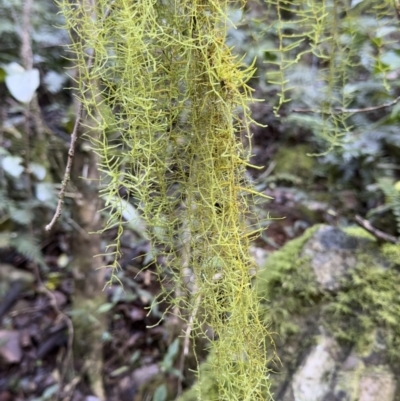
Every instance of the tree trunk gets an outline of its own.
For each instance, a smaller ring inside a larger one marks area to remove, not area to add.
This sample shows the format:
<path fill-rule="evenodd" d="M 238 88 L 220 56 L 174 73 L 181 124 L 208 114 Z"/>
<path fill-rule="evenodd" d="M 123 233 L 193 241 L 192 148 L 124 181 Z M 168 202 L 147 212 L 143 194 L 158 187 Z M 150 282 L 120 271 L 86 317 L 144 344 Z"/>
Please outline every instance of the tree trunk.
<path fill-rule="evenodd" d="M 83 147 L 83 141 L 79 141 L 77 147 L 74 158 L 74 165 L 72 175 L 72 181 L 77 190 L 77 196 L 72 218 L 81 228 L 80 232 L 75 232 L 72 242 L 72 250 L 74 257 L 75 285 L 74 308 L 74 314 L 73 318 L 75 335 L 74 344 L 75 361 L 82 364 L 78 370 L 85 373 L 89 381 L 92 391 L 101 400 L 105 399 L 104 389 L 102 379 L 102 369 L 103 365 L 101 337 L 106 328 L 105 318 L 96 312 L 99 306 L 106 301 L 105 294 L 102 290 L 104 286 L 104 269 L 102 269 L 102 258 L 93 256 L 101 254 L 101 239 L 99 234 L 88 234 L 99 230 L 101 222 L 99 210 L 100 203 L 98 192 L 99 173 L 97 169 L 97 157 L 94 152 L 84 152 Z"/>

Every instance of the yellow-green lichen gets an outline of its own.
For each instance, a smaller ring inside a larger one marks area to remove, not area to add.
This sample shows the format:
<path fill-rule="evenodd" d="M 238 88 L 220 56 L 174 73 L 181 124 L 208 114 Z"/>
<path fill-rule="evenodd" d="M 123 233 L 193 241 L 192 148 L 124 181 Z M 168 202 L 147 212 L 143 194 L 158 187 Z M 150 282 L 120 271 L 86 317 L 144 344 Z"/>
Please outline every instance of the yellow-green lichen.
<path fill-rule="evenodd" d="M 268 62 L 270 66 L 267 73 L 267 81 L 278 90 L 278 100 L 275 109 L 276 114 L 284 104 L 291 101 L 290 97 L 294 95 L 304 103 L 303 114 L 289 112 L 289 121 L 298 127 L 299 123 L 303 126 L 311 125 L 316 136 L 328 142 L 331 148 L 338 146 L 345 135 L 352 130 L 351 114 L 345 111 L 354 98 L 356 91 L 349 88 L 359 86 L 358 77 L 355 71 L 362 66 L 359 55 L 361 50 L 367 61 L 376 67 L 375 76 L 381 78 L 380 83 L 389 91 L 390 87 L 387 75 L 391 69 L 381 60 L 391 44 L 390 35 L 381 35 L 382 30 L 398 24 L 395 6 L 392 0 L 376 0 L 360 3 L 367 7 L 367 11 L 360 5 L 350 7 L 347 2 L 327 1 L 282 0 L 265 0 L 274 19 L 273 30 L 278 39 L 275 47 L 267 50 L 271 56 Z M 300 77 L 295 64 L 303 63 L 308 66 L 311 59 L 319 66 L 314 69 L 309 77 Z M 360 39 L 367 35 L 370 37 L 369 46 L 373 46 L 374 51 L 365 51 L 360 47 L 364 42 Z M 313 88 L 310 92 L 309 87 Z"/>
<path fill-rule="evenodd" d="M 185 392 L 183 394 L 177 401 L 198 401 L 199 394 L 201 393 L 204 400 L 212 400 L 218 398 L 218 386 L 216 378 L 214 373 L 212 369 L 212 363 L 210 366 L 209 362 L 214 356 L 209 356 L 207 361 L 201 365 L 200 370 L 200 374 L 202 378 L 201 383 L 197 382 L 192 388 Z"/>
<path fill-rule="evenodd" d="M 104 229 L 113 229 L 116 234 L 114 242 L 108 246 L 113 274 L 118 269 L 121 256 L 121 239 L 126 223 L 123 219 L 126 203 L 119 193 L 122 185 L 134 200 L 154 249 L 168 267 L 159 269 L 159 278 L 165 288 L 165 296 L 173 307 L 190 326 L 191 335 L 211 340 L 215 356 L 210 363 L 218 384 L 218 395 L 206 401 L 246 401 L 264 400 L 269 385 L 265 380 L 267 372 L 266 345 L 267 330 L 260 319 L 258 295 L 251 283 L 254 264 L 249 251 L 250 240 L 258 231 L 259 227 L 248 227 L 251 197 L 263 197 L 252 188 L 245 175 L 248 158 L 236 133 L 249 134 L 251 90 L 246 84 L 254 72 L 253 66 L 246 66 L 232 54 L 225 42 L 228 26 L 227 10 L 230 5 L 238 6 L 234 0 L 167 0 L 163 1 L 99 0 L 95 2 L 59 0 L 69 28 L 74 34 L 71 49 L 75 55 L 79 76 L 79 96 L 93 123 L 87 131 L 96 130 L 100 139 L 93 140 L 94 151 L 99 155 L 103 198 L 109 218 Z"/>

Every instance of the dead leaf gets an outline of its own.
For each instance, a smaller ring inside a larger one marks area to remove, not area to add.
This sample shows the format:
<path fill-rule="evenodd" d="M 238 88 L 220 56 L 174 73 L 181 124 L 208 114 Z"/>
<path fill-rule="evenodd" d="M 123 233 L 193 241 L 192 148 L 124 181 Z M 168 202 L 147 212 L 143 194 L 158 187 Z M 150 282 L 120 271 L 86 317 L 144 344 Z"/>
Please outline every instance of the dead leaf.
<path fill-rule="evenodd" d="M 20 344 L 20 335 L 18 331 L 6 330 L 0 330 L 0 358 L 6 363 L 11 364 L 20 362 L 22 357 L 22 352 Z"/>

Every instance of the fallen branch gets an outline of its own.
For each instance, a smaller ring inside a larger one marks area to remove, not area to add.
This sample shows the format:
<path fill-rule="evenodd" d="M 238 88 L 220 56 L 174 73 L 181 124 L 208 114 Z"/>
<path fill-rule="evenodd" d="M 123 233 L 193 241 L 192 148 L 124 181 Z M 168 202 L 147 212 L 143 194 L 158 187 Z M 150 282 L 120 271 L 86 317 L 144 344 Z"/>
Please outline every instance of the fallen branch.
<path fill-rule="evenodd" d="M 388 242 L 396 244 L 400 243 L 399 239 L 375 228 L 372 225 L 369 221 L 364 219 L 361 216 L 357 215 L 355 217 L 356 222 L 363 228 L 373 235 L 378 239 L 382 241 Z"/>
<path fill-rule="evenodd" d="M 382 109 L 390 107 L 396 104 L 400 101 L 400 96 L 392 101 L 378 106 L 374 106 L 363 108 L 354 108 L 350 109 L 339 107 L 335 108 L 330 111 L 326 111 L 318 109 L 309 109 L 297 108 L 292 110 L 292 112 L 299 113 L 305 113 L 328 114 L 337 114 L 344 113 L 353 114 L 373 111 Z"/>

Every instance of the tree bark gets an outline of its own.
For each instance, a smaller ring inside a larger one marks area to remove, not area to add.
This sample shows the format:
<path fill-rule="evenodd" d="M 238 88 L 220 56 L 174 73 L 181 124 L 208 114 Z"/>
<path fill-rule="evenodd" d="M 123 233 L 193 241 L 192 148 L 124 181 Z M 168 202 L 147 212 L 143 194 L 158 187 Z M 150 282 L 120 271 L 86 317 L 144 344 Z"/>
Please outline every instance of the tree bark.
<path fill-rule="evenodd" d="M 104 388 L 102 378 L 103 362 L 101 337 L 106 328 L 105 318 L 97 313 L 98 307 L 107 300 L 103 291 L 104 283 L 104 271 L 101 257 L 93 257 L 101 253 L 101 241 L 100 234 L 89 234 L 98 231 L 101 225 L 100 210 L 100 202 L 98 194 L 99 173 L 97 167 L 97 157 L 93 151 L 85 152 L 83 148 L 84 141 L 80 140 L 77 144 L 74 160 L 72 175 L 72 182 L 77 190 L 76 203 L 73 212 L 73 219 L 81 228 L 80 232 L 75 232 L 72 241 L 72 251 L 74 258 L 75 286 L 74 303 L 74 315 L 73 319 L 75 335 L 74 344 L 75 361 L 81 364 L 79 371 L 83 372 L 89 380 L 91 389 L 100 400 L 105 400 Z"/>

